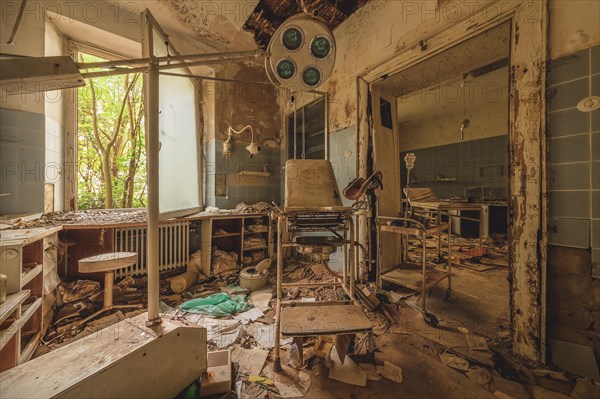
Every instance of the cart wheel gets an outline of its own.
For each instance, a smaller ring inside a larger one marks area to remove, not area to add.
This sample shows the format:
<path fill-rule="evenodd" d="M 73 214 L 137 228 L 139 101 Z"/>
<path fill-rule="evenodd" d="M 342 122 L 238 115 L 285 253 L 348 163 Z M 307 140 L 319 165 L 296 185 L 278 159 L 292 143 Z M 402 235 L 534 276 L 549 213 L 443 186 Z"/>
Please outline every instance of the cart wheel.
<path fill-rule="evenodd" d="M 456 299 L 453 295 L 453 293 L 452 289 L 448 288 L 445 294 L 445 300 L 448 302 L 453 303 L 457 300 Z"/>
<path fill-rule="evenodd" d="M 431 313 L 429 313 L 425 311 L 423 315 L 424 320 L 426 323 L 428 325 L 432 327 L 437 327 L 439 321 L 435 315 Z"/>

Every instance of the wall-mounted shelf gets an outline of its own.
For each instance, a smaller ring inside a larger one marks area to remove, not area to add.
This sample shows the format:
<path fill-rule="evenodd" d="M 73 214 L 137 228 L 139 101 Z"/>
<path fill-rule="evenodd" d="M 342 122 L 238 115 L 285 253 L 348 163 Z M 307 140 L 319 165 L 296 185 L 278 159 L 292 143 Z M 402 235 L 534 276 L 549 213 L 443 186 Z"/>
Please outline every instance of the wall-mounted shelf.
<path fill-rule="evenodd" d="M 0 306 L 0 325 L 20 306 L 29 296 L 30 292 L 27 290 L 23 291 L 19 291 L 19 292 L 7 295 L 6 299 Z"/>
<path fill-rule="evenodd" d="M 201 221 L 201 248 L 203 248 L 202 255 L 202 271 L 207 276 L 212 276 L 214 273 L 212 269 L 212 251 L 213 247 L 217 247 L 222 250 L 230 252 L 233 251 L 238 255 L 238 270 L 240 266 L 247 267 L 258 263 L 253 257 L 250 263 L 244 261 L 244 254 L 248 254 L 251 251 L 263 251 L 262 255 L 257 257 L 262 259 L 273 256 L 272 228 L 268 214 L 249 214 L 247 215 L 218 215 Z M 264 238 L 265 245 L 252 247 L 248 247 L 245 243 L 247 237 L 260 237 Z M 215 234 L 220 229 L 226 231 L 226 234 Z M 260 226 L 248 228 L 251 226 Z"/>
<path fill-rule="evenodd" d="M 38 309 L 40 309 L 42 303 L 42 299 L 43 298 L 39 297 L 32 303 L 26 305 L 22 305 L 21 309 L 22 313 L 20 321 L 21 326 L 25 325 L 28 322 Z"/>
<path fill-rule="evenodd" d="M 22 287 L 26 285 L 30 282 L 38 275 L 42 272 L 43 268 L 43 264 L 37 264 L 32 268 L 25 271 L 25 269 L 24 268 L 24 273 L 22 273 L 21 284 Z"/>
<path fill-rule="evenodd" d="M 52 244 L 57 241 L 56 231 L 49 229 L 34 229 L 25 231 L 21 234 L 13 234 L 16 240 L 11 238 L 11 234 L 3 234 L 0 243 L 0 256 L 3 260 L 0 264 L 0 272 L 8 277 L 7 291 L 8 293 L 6 301 L 0 305 L 0 372 L 7 370 L 30 359 L 37 347 L 45 331 L 44 316 L 44 271 L 56 270 L 56 247 Z M 47 317 L 52 317 L 50 312 Z"/>

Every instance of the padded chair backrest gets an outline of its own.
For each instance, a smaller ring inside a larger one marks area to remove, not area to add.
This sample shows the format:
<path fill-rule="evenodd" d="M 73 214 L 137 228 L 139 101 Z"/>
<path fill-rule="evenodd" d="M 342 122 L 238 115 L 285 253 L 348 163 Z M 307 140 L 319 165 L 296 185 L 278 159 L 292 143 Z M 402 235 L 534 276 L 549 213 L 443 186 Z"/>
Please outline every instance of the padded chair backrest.
<path fill-rule="evenodd" d="M 435 202 L 439 201 L 439 200 L 430 188 L 410 188 L 408 189 L 406 188 L 403 190 L 409 203 L 414 202 Z"/>
<path fill-rule="evenodd" d="M 341 207 L 343 206 L 338 186 L 331 163 L 326 160 L 317 160 L 295 159 L 286 161 L 285 170 L 285 208 L 292 209 L 302 209 L 307 210 L 331 207 Z"/>

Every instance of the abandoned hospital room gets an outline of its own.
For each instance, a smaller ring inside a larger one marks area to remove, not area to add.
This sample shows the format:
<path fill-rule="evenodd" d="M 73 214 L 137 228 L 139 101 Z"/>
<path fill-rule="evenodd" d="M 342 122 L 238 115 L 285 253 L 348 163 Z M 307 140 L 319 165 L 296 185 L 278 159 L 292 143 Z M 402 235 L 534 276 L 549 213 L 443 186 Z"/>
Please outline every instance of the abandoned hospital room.
<path fill-rule="evenodd" d="M 600 0 L 0 0 L 0 398 L 168 398 L 215 398 L 600 399 Z"/>

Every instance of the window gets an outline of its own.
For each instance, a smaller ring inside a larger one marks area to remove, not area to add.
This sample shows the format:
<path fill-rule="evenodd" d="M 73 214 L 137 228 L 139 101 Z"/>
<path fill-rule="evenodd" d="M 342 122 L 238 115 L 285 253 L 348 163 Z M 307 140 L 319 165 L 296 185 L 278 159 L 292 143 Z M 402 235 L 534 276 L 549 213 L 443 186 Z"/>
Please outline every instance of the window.
<path fill-rule="evenodd" d="M 294 117 L 294 112 L 287 116 L 288 147 L 288 159 L 326 159 L 325 112 L 325 98 L 322 98 L 297 110 Z"/>
<path fill-rule="evenodd" d="M 79 209 L 144 207 L 146 194 L 145 137 L 143 118 L 144 110 L 142 99 L 142 77 L 138 74 L 117 75 L 87 79 L 86 86 L 77 89 L 77 106 L 77 203 Z M 82 62 L 95 62 L 118 58 L 91 48 L 91 52 L 77 50 L 77 61 Z"/>

